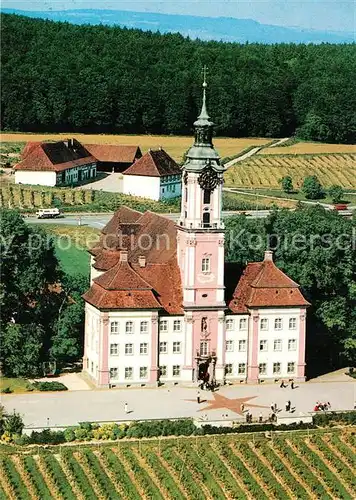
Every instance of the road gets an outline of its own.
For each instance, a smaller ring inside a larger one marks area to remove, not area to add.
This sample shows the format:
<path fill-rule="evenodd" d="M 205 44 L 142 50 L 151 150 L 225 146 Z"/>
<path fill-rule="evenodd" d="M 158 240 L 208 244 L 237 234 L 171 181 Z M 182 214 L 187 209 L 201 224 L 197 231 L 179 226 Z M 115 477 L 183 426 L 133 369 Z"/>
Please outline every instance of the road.
<path fill-rule="evenodd" d="M 90 214 L 78 215 L 70 214 L 54 219 L 39 219 L 34 216 L 26 217 L 25 221 L 29 223 L 44 224 L 49 224 L 78 225 L 80 216 L 80 224 L 98 229 L 102 229 L 112 217 L 114 213 L 103 213 L 101 214 Z M 242 211 L 247 215 L 253 218 L 263 218 L 268 216 L 270 212 L 269 210 L 260 210 L 254 211 Z M 180 213 L 168 213 L 166 214 L 159 214 L 174 221 L 178 220 Z M 240 211 L 223 211 L 223 217 L 227 217 L 243 213 Z"/>

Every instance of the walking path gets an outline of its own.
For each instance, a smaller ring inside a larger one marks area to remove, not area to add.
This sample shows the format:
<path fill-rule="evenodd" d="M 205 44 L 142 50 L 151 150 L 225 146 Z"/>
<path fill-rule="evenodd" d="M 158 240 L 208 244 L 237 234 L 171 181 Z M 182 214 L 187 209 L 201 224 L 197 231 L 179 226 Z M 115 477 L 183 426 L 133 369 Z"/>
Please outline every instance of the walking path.
<path fill-rule="evenodd" d="M 262 149 L 262 146 L 258 146 L 260 147 L 256 147 L 236 158 L 228 162 L 224 165 L 226 169 L 236 164 L 237 163 L 242 161 L 252 156 Z"/>
<path fill-rule="evenodd" d="M 280 146 L 286 142 L 291 138 L 287 137 L 285 138 L 283 138 L 269 146 L 268 145 L 268 149 Z"/>
<path fill-rule="evenodd" d="M 237 399 L 243 399 L 246 411 L 250 407 L 252 415 L 257 418 L 260 412 L 268 418 L 271 402 L 284 410 L 287 399 L 291 401 L 292 407 L 296 407 L 296 415 L 313 411 L 316 401 L 325 402 L 330 401 L 332 410 L 352 410 L 356 399 L 356 379 L 348 378 L 347 382 L 322 382 L 314 381 L 301 384 L 293 390 L 289 386 L 283 389 L 277 384 L 242 385 L 226 386 L 213 393 L 201 391 L 201 404 L 196 403 L 196 388 L 184 387 L 139 388 L 84 391 L 72 391 L 52 393 L 32 393 L 1 395 L 1 401 L 7 411 L 17 410 L 24 417 L 25 427 L 57 427 L 75 425 L 82 421 L 128 421 L 133 420 L 193 417 L 198 418 L 207 413 L 209 421 L 225 419 L 230 420 L 238 420 L 242 418 L 236 411 Z M 128 404 L 129 414 L 125 413 L 124 403 Z"/>

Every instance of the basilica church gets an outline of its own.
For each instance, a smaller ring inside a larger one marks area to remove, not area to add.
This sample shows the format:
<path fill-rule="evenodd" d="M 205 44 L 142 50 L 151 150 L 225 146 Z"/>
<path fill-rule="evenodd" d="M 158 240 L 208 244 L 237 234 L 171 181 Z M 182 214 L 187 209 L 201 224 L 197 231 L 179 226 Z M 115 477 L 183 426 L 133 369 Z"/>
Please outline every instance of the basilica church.
<path fill-rule="evenodd" d="M 266 381 L 290 380 L 301 381 L 305 379 L 305 358 L 306 312 L 308 305 L 297 284 L 274 265 L 272 252 L 267 251 L 262 262 L 249 262 L 242 272 L 224 261 L 224 223 L 222 217 L 222 191 L 224 168 L 213 145 L 213 124 L 207 112 L 206 101 L 206 84 L 204 80 L 202 110 L 194 124 L 195 142 L 188 152 L 182 170 L 182 194 L 180 218 L 177 223 L 160 215 L 148 211 L 143 213 L 124 207 L 119 209 L 102 231 L 99 243 L 91 251 L 91 287 L 85 294 L 85 341 L 83 370 L 98 387 L 122 387 L 164 384 L 227 383 L 260 383 Z"/>

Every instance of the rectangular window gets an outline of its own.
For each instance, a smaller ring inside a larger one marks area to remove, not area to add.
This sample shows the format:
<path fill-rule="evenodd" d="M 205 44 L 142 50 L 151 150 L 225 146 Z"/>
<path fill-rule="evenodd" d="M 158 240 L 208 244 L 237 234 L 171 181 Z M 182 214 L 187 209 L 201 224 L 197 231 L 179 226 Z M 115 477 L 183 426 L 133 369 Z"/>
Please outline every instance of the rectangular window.
<path fill-rule="evenodd" d="M 280 339 L 275 339 L 274 342 L 274 348 L 273 346 L 274 351 L 282 351 L 282 340 Z"/>
<path fill-rule="evenodd" d="M 113 322 L 111 322 L 110 327 L 110 333 L 113 334 L 118 334 L 119 332 L 119 322 L 115 321 Z"/>
<path fill-rule="evenodd" d="M 233 367 L 232 363 L 230 363 L 225 365 L 225 374 L 228 375 L 232 375 L 233 371 Z"/>
<path fill-rule="evenodd" d="M 295 362 L 288 362 L 287 367 L 287 373 L 290 374 L 294 374 L 295 372 Z"/>
<path fill-rule="evenodd" d="M 125 333 L 128 334 L 132 334 L 133 332 L 133 322 L 131 321 L 127 321 L 125 327 Z"/>
<path fill-rule="evenodd" d="M 291 330 L 295 330 L 296 328 L 296 318 L 290 318 L 289 321 L 289 329 Z"/>
<path fill-rule="evenodd" d="M 134 378 L 133 377 L 133 368 L 131 367 L 125 367 L 125 378 L 126 380 Z"/>
<path fill-rule="evenodd" d="M 159 351 L 161 354 L 169 352 L 168 351 L 167 345 L 168 346 L 167 342 L 160 342 L 159 345 Z"/>
<path fill-rule="evenodd" d="M 140 333 L 143 334 L 147 334 L 148 332 L 148 321 L 142 321 L 140 324 Z"/>
<path fill-rule="evenodd" d="M 209 351 L 209 342 L 205 341 L 201 341 L 203 342 L 200 342 L 200 355 L 203 356 L 207 356 Z"/>
<path fill-rule="evenodd" d="M 210 258 L 205 257 L 205 258 L 202 259 L 202 268 L 201 266 L 202 272 L 210 272 Z"/>
<path fill-rule="evenodd" d="M 147 379 L 148 375 L 148 368 L 146 367 L 140 367 L 139 373 L 140 379 Z"/>
<path fill-rule="evenodd" d="M 233 350 L 234 345 L 232 340 L 227 340 L 226 343 L 226 352 L 233 352 L 234 348 Z"/>
<path fill-rule="evenodd" d="M 114 368 L 110 368 L 110 378 L 113 379 L 117 379 L 118 377 L 118 368 L 116 367 Z"/>
<path fill-rule="evenodd" d="M 278 319 L 275 319 L 274 325 L 274 329 L 277 330 L 281 330 L 282 328 L 282 319 L 280 318 L 276 318 Z"/>
<path fill-rule="evenodd" d="M 160 332 L 167 332 L 168 330 L 168 321 L 166 320 L 162 320 L 160 323 L 159 328 Z"/>
<path fill-rule="evenodd" d="M 261 375 L 265 375 L 267 372 L 267 364 L 265 363 L 260 363 L 259 366 L 259 374 Z"/>
<path fill-rule="evenodd" d="M 145 355 L 148 354 L 148 343 L 140 343 L 140 353 L 141 355 Z"/>
<path fill-rule="evenodd" d="M 277 362 L 273 363 L 273 373 L 274 375 L 282 373 L 281 372 L 281 364 L 280 362 Z"/>
<path fill-rule="evenodd" d="M 267 351 L 268 349 L 268 341 L 266 340 L 260 340 L 259 346 L 259 350 L 262 351 Z"/>
<path fill-rule="evenodd" d="M 260 329 L 263 330 L 268 330 L 268 319 L 264 318 L 262 320 L 261 318 L 260 325 Z"/>
<path fill-rule="evenodd" d="M 238 347 L 239 352 L 245 352 L 246 350 L 247 341 L 245 340 L 239 340 Z"/>
<path fill-rule="evenodd" d="M 119 345 L 117 344 L 110 344 L 110 355 L 118 355 L 119 353 Z"/>
<path fill-rule="evenodd" d="M 125 344 L 125 355 L 133 355 L 133 344 L 131 343 L 127 343 L 129 344 Z"/>
<path fill-rule="evenodd" d="M 226 330 L 228 331 L 232 331 L 234 328 L 234 320 L 232 319 L 227 319 L 226 322 Z"/>
<path fill-rule="evenodd" d="M 179 320 L 174 320 L 173 325 L 173 331 L 176 332 L 180 332 L 181 330 L 181 321 Z"/>
<path fill-rule="evenodd" d="M 175 353 L 176 354 L 181 353 L 181 342 L 173 342 L 173 353 Z"/>
<path fill-rule="evenodd" d="M 172 374 L 173 372 L 173 377 L 179 377 L 180 375 L 180 366 L 178 365 L 173 365 L 173 369 Z"/>
<path fill-rule="evenodd" d="M 242 330 L 246 330 L 247 328 L 247 320 L 246 318 L 242 318 L 241 320 L 240 318 L 239 325 L 239 329 Z"/>
<path fill-rule="evenodd" d="M 203 203 L 206 204 L 210 204 L 211 198 L 211 191 L 206 189 L 204 190 L 203 199 Z"/>
<path fill-rule="evenodd" d="M 244 375 L 246 372 L 246 364 L 244 363 L 239 363 L 238 366 L 238 374 L 240 375 Z"/>
<path fill-rule="evenodd" d="M 295 339 L 289 339 L 288 342 L 288 351 L 295 351 L 297 347 L 297 340 Z"/>
<path fill-rule="evenodd" d="M 160 366 L 159 369 L 160 377 L 166 377 L 167 375 L 167 366 Z"/>

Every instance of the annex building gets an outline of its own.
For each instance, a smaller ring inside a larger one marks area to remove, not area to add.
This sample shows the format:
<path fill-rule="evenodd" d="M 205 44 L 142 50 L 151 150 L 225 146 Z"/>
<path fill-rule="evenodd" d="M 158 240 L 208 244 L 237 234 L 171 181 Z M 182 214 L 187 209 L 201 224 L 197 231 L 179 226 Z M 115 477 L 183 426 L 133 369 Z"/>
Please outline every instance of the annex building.
<path fill-rule="evenodd" d="M 271 252 L 266 252 L 263 262 L 248 263 L 242 273 L 234 266 L 225 262 L 224 247 L 224 226 L 221 209 L 224 168 L 212 142 L 213 126 L 206 108 L 206 84 L 204 81 L 202 111 L 194 124 L 196 140 L 186 155 L 181 184 L 182 196 L 180 220 L 176 223 L 152 212 L 141 213 L 124 207 L 117 211 L 102 232 L 100 242 L 91 251 L 91 287 L 85 294 L 85 347 L 83 362 L 83 371 L 100 387 L 141 385 L 163 383 L 193 383 L 204 381 L 223 383 L 230 380 L 251 383 L 267 380 L 290 379 L 305 380 L 305 362 L 306 312 L 308 305 L 298 285 L 275 266 Z"/>
<path fill-rule="evenodd" d="M 97 162 L 96 158 L 89 153 L 84 146 L 74 139 L 69 139 L 66 141 L 61 141 L 52 143 L 40 142 L 28 142 L 22 153 L 22 158 L 20 162 L 14 166 L 16 184 L 25 184 L 51 186 L 60 186 L 73 185 L 96 177 Z"/>

